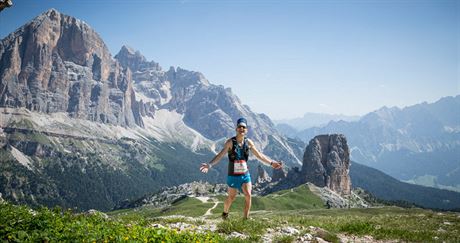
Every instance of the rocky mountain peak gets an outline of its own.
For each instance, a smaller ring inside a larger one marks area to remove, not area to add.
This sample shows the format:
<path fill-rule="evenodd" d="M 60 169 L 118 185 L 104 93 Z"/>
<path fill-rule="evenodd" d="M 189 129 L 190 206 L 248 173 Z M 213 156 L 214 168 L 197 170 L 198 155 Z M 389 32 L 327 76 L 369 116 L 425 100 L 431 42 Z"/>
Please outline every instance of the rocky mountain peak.
<path fill-rule="evenodd" d="M 250 125 L 249 135 L 254 141 L 259 142 L 262 148 L 266 147 L 269 142 L 277 143 L 277 146 L 286 146 L 284 139 L 279 138 L 272 122 L 266 115 L 253 113 L 248 106 L 243 105 L 240 99 L 230 89 L 223 86 L 211 84 L 201 72 L 187 70 L 181 67 L 171 67 L 165 72 L 145 65 L 145 57 L 138 52 L 128 46 L 124 46 L 115 57 L 123 67 L 131 69 L 137 98 L 143 101 L 141 114 L 154 114 L 153 110 L 164 109 L 177 112 L 184 115 L 183 119 L 186 125 L 194 129 L 210 139 L 215 140 L 234 135 L 234 122 L 240 117 L 246 117 Z M 273 152 L 277 153 L 275 157 L 282 157 L 295 163 L 301 164 L 300 156 L 289 150 L 290 155 L 281 155 L 277 149 L 273 148 Z M 275 135 L 270 142 L 268 134 Z M 142 64 L 146 68 L 141 68 Z"/>
<path fill-rule="evenodd" d="M 349 150 L 345 136 L 340 134 L 330 134 L 328 135 L 321 135 L 317 136 L 311 140 L 306 148 L 303 160 L 303 164 L 301 174 L 301 178 L 306 182 L 311 182 L 316 185 L 322 187 L 327 187 L 334 191 L 344 195 L 349 195 L 351 191 L 351 181 L 349 175 L 349 169 L 350 163 Z"/>
<path fill-rule="evenodd" d="M 136 55 L 136 54 L 140 55 L 140 52 L 135 50 L 132 47 L 125 45 L 124 44 L 119 52 L 119 54 L 122 53 L 126 53 L 130 55 Z M 144 60 L 146 59 L 144 58 L 143 58 Z"/>
<path fill-rule="evenodd" d="M 157 63 L 153 61 L 148 62 L 146 58 L 142 55 L 140 51 L 136 51 L 132 48 L 124 44 L 118 53 L 115 57 L 120 63 L 123 67 L 128 67 L 130 68 L 132 72 L 142 72 L 147 70 L 152 71 L 161 71 L 161 68 L 158 63 Z"/>
<path fill-rule="evenodd" d="M 240 117 L 246 117 L 255 129 L 250 131 L 250 135 L 254 140 L 263 142 L 262 146 L 266 146 L 268 137 L 263 133 L 274 134 L 276 132 L 270 119 L 266 116 L 262 114 L 254 114 L 248 107 L 243 105 L 236 95 L 232 93 L 231 89 L 218 85 L 211 84 L 201 72 L 187 70 L 181 67 L 171 67 L 165 72 L 158 68 L 146 65 L 147 61 L 139 52 L 127 46 L 123 46 L 120 51 L 115 57 L 119 61 L 122 66 L 131 70 L 134 83 L 134 87 L 138 96 L 138 101 L 143 100 L 141 113 L 144 114 L 143 110 L 148 110 L 165 109 L 178 112 L 180 114 L 184 114 L 184 121 L 187 125 L 196 130 L 208 138 L 215 140 L 224 137 L 229 137 L 234 135 L 234 122 Z"/>
<path fill-rule="evenodd" d="M 178 86 L 184 87 L 192 85 L 200 85 L 209 86 L 210 84 L 209 82 L 202 73 L 194 71 L 191 71 L 178 67 L 175 69 L 171 67 L 168 72 L 171 79 L 172 83 Z"/>
<path fill-rule="evenodd" d="M 106 123 L 131 126 L 135 124 L 143 125 L 138 111 L 139 107 L 135 102 L 132 86 L 131 73 L 120 66 L 118 62 L 114 61 L 107 47 L 95 30 L 82 21 L 75 18 L 61 13 L 54 9 L 50 9 L 0 41 L 0 81 L 0 106 L 17 108 L 24 107 L 32 111 L 48 113 L 61 112 L 66 112 L 72 117 Z"/>
<path fill-rule="evenodd" d="M 312 139 L 310 141 L 304 152 L 303 163 L 301 170 L 297 167 L 290 169 L 287 174 L 282 170 L 274 171 L 272 180 L 267 186 L 256 188 L 261 191 L 261 194 L 267 194 L 272 192 L 292 188 L 307 183 L 311 183 L 319 187 L 328 189 L 346 197 L 351 194 L 351 180 L 349 174 L 350 159 L 349 150 L 345 136 L 341 134 L 328 134 L 326 135 L 319 135 Z"/>
<path fill-rule="evenodd" d="M 39 16 L 39 17 L 42 16 L 47 16 L 49 17 L 58 15 L 62 14 L 59 11 L 54 8 L 51 8 L 49 9 Z"/>

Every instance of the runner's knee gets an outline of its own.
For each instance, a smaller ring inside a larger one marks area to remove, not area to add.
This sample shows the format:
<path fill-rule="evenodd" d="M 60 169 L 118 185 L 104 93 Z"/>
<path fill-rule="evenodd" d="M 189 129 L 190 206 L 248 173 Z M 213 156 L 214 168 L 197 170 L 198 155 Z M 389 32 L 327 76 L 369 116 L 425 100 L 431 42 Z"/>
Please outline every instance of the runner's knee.
<path fill-rule="evenodd" d="M 228 197 L 228 199 L 232 201 L 236 198 L 236 194 L 229 194 Z"/>
<path fill-rule="evenodd" d="M 252 195 L 251 192 L 244 192 L 244 196 L 247 198 L 251 198 Z"/>
<path fill-rule="evenodd" d="M 248 196 L 250 197 L 252 193 L 252 188 L 250 184 L 245 184 L 247 185 L 243 185 L 242 189 L 243 193 L 246 196 L 244 197 Z"/>

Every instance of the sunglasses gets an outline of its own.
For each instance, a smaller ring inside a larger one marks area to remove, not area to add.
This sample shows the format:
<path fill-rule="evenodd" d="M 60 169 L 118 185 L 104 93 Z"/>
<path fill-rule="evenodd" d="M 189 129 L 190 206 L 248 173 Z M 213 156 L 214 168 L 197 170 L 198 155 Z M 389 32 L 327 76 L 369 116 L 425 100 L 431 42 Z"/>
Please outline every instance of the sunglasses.
<path fill-rule="evenodd" d="M 236 128 L 242 128 L 246 129 L 246 127 L 244 126 L 239 126 Z"/>

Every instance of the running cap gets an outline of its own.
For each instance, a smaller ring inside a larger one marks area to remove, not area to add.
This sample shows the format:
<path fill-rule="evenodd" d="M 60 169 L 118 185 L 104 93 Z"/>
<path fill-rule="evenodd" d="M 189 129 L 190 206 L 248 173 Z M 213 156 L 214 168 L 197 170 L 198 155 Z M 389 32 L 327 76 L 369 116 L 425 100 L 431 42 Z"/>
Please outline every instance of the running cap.
<path fill-rule="evenodd" d="M 240 126 L 248 127 L 247 126 L 247 120 L 244 118 L 239 118 L 237 121 L 237 127 Z"/>

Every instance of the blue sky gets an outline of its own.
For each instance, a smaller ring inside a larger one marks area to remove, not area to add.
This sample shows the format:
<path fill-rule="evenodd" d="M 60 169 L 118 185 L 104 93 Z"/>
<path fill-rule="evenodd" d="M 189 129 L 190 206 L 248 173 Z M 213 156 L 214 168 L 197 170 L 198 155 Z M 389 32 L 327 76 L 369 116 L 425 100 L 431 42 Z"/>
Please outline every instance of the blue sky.
<path fill-rule="evenodd" d="M 265 113 L 274 119 L 299 117 L 308 112 L 354 115 L 362 115 L 384 106 L 395 106 L 402 107 L 426 101 L 433 102 L 444 96 L 460 94 L 460 1 L 448 0 L 329 1 L 325 0 L 297 1 L 241 1 L 198 1 L 190 0 L 176 1 L 118 0 L 114 1 L 90 0 L 13 0 L 14 7 L 0 11 L 0 39 L 46 10 L 52 8 L 85 21 L 99 33 L 114 56 L 124 43 L 141 52 L 147 59 L 156 61 L 166 70 L 171 66 L 202 72 L 212 83 L 232 88 L 235 94 L 255 112 Z"/>

